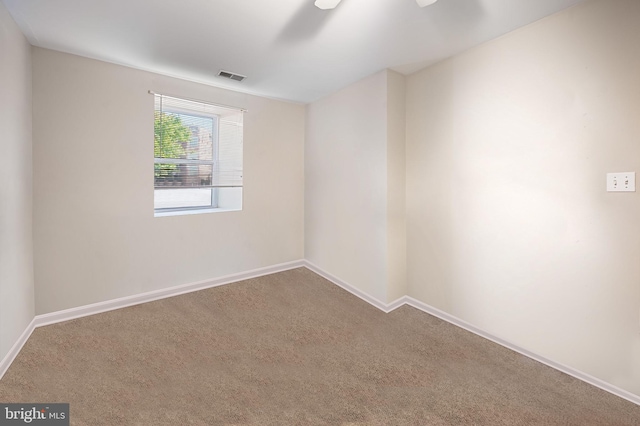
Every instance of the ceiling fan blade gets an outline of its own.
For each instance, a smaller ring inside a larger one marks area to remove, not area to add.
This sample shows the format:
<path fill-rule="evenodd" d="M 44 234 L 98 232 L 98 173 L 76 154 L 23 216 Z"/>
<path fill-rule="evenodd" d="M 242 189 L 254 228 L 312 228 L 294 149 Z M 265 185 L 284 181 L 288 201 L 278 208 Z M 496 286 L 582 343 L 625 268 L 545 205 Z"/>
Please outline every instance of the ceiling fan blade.
<path fill-rule="evenodd" d="M 416 0 L 417 4 L 421 7 L 425 7 L 433 4 L 438 1 L 436 0 Z"/>
<path fill-rule="evenodd" d="M 315 2 L 315 6 L 319 8 L 324 10 L 328 9 L 332 9 L 336 7 L 340 2 L 342 0 L 316 0 Z"/>

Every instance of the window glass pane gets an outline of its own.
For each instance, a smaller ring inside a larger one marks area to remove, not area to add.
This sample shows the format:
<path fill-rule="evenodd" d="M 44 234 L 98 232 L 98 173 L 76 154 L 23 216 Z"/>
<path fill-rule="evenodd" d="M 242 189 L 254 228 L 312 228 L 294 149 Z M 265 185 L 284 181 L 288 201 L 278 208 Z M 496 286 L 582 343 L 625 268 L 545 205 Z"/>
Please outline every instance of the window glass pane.
<path fill-rule="evenodd" d="M 154 158 L 189 159 L 213 161 L 214 118 L 210 117 L 204 117 L 173 112 L 166 112 L 156 111 L 154 125 Z"/>
<path fill-rule="evenodd" d="M 173 210 L 178 213 L 182 210 L 219 208 L 223 198 L 225 211 L 232 209 L 240 209 L 242 205 L 242 194 L 243 110 L 226 107 L 205 102 L 176 98 L 155 94 L 154 130 L 154 207 L 159 215 L 164 215 L 163 210 Z M 225 196 L 221 197 L 221 190 Z"/>
<path fill-rule="evenodd" d="M 208 186 L 212 184 L 213 164 L 183 164 L 161 163 L 154 163 L 155 171 L 155 187 L 191 187 Z"/>
<path fill-rule="evenodd" d="M 212 188 L 206 188 L 204 189 L 170 189 L 154 190 L 154 208 L 157 209 L 178 208 L 199 207 L 212 207 Z"/>

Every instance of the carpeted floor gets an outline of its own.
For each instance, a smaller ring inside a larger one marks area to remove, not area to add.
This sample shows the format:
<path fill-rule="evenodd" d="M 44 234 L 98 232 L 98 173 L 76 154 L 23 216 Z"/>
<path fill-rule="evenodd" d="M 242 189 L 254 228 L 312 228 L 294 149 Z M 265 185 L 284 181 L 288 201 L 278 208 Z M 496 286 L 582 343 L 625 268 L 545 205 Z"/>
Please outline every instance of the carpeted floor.
<path fill-rule="evenodd" d="M 36 329 L 0 384 L 0 402 L 70 402 L 72 425 L 546 425 L 640 425 L 640 407 L 635 405 L 419 311 L 405 306 L 387 315 L 309 271 L 302 268 Z"/>

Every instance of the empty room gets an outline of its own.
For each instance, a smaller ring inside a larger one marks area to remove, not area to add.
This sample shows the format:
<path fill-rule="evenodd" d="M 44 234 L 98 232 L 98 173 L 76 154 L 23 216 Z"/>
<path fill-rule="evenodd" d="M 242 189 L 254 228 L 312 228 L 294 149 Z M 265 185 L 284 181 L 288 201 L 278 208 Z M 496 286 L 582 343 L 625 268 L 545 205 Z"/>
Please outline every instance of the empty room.
<path fill-rule="evenodd" d="M 0 0 L 0 425 L 640 425 L 640 199 L 635 187 L 640 164 L 640 0 Z"/>

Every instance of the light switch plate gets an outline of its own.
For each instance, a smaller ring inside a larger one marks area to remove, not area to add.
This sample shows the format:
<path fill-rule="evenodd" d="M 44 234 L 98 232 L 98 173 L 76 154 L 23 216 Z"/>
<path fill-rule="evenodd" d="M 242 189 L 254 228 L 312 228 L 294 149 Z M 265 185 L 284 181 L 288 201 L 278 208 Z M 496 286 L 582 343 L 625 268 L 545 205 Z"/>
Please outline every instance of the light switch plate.
<path fill-rule="evenodd" d="M 607 173 L 607 192 L 635 192 L 635 172 L 623 172 L 619 173 Z"/>

